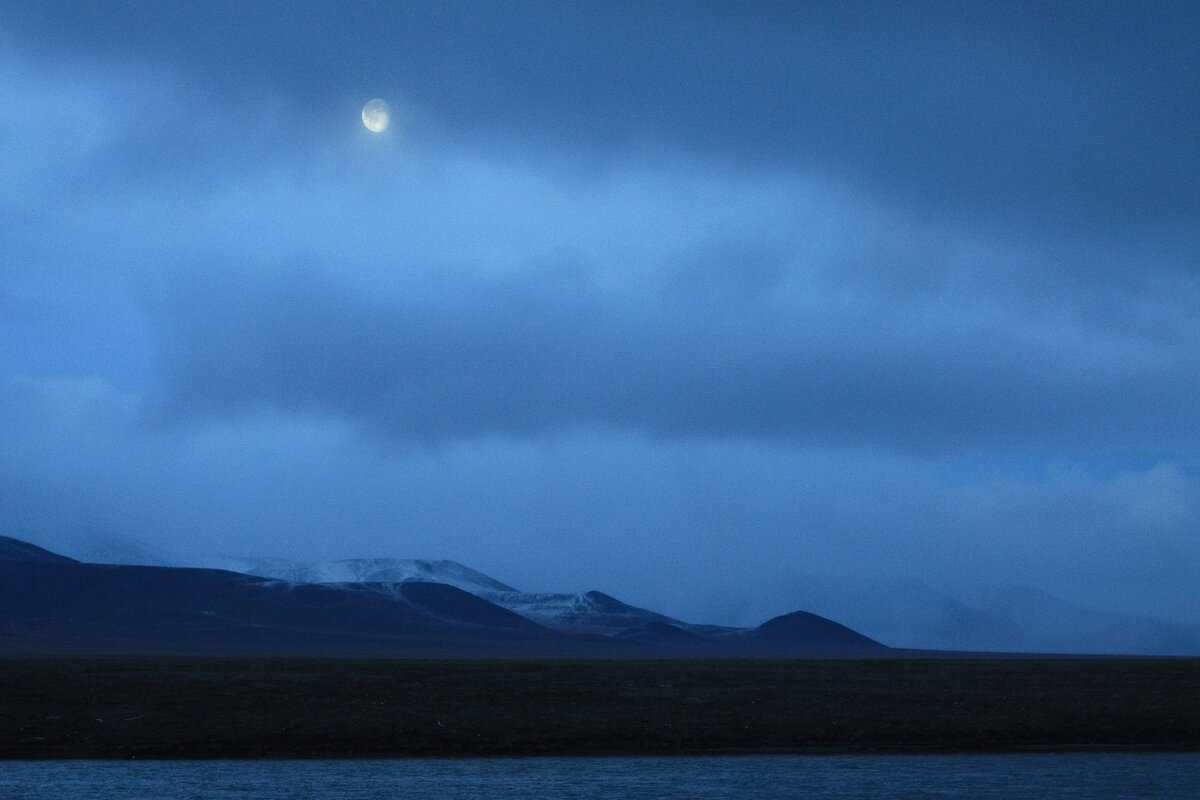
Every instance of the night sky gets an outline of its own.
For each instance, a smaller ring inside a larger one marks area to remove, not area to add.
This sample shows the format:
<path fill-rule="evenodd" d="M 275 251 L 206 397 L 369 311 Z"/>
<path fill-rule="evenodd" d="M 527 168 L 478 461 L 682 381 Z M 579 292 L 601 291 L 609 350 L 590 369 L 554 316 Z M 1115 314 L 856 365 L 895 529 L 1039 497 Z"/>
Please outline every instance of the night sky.
<path fill-rule="evenodd" d="M 813 586 L 859 588 L 899 581 L 961 596 L 988 586 L 1026 586 L 1082 606 L 1200 626 L 1200 4 L 1155 2 L 798 3 L 0 2 L 0 532 L 50 544 L 63 535 L 120 534 L 175 554 L 269 555 L 313 559 L 383 556 L 455 559 L 522 589 L 597 590 L 692 621 L 747 624 L 812 603 Z M 362 126 L 361 106 L 377 96 L 393 106 L 392 126 L 377 135 Z"/>

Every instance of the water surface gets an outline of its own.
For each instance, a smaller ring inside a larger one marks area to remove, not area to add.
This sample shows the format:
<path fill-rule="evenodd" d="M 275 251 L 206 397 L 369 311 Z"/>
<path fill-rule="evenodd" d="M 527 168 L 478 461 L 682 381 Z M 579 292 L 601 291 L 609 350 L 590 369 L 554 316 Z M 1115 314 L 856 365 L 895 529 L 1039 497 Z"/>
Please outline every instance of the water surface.
<path fill-rule="evenodd" d="M 206 800 L 234 798 L 261 800 L 366 800 L 370 798 L 429 798 L 433 800 L 503 800 L 623 798 L 763 798 L 885 798 L 1054 799 L 1123 800 L 1200 798 L 1200 754 L 1102 754 L 755 756 L 700 757 L 341 760 L 169 761 L 48 761 L 0 762 L 0 798 L 95 798 L 99 800 Z"/>

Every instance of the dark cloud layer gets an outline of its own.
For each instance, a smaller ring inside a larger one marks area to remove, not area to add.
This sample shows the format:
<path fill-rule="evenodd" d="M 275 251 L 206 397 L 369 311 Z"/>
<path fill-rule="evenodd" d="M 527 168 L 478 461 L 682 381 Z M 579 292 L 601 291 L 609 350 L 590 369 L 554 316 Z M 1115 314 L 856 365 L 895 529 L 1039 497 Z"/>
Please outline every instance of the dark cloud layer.
<path fill-rule="evenodd" d="M 180 417 L 229 416 L 268 407 L 356 420 L 384 436 L 426 442 L 492 435 L 545 436 L 580 430 L 616 430 L 650 436 L 782 439 L 798 443 L 854 443 L 922 450 L 1031 448 L 1088 453 L 1125 451 L 1183 455 L 1198 432 L 1190 401 L 1200 390 L 1200 341 L 1160 342 L 1105 337 L 1087 329 L 1023 327 L 1012 319 L 960 313 L 937 305 L 799 302 L 757 278 L 730 283 L 729 272 L 697 271 L 669 275 L 633 302 L 594 286 L 576 269 L 538 268 L 504 280 L 457 272 L 395 298 L 354 292 L 302 271 L 255 280 L 196 278 L 172 288 L 154 315 L 162 327 L 163 413 Z M 754 258 L 727 252 L 735 266 Z"/>
<path fill-rule="evenodd" d="M 525 149 L 551 147 L 574 159 L 616 161 L 632 151 L 679 152 L 762 170 L 792 167 L 831 169 L 881 189 L 898 201 L 971 217 L 1006 214 L 1033 228 L 1170 230 L 1198 245 L 1189 224 L 1200 212 L 1200 148 L 1194 135 L 1200 95 L 1200 66 L 1194 45 L 1200 35 L 1200 13 L 1192 3 L 1009 3 L 652 4 L 490 3 L 223 3 L 88 3 L 8 7 L 4 15 L 51 59 L 76 58 L 82 52 L 111 62 L 166 65 L 196 102 L 240 98 L 247 113 L 288 112 L 304 125 L 319 125 L 349 92 L 402 95 L 446 136 L 468 141 L 508 139 Z"/>

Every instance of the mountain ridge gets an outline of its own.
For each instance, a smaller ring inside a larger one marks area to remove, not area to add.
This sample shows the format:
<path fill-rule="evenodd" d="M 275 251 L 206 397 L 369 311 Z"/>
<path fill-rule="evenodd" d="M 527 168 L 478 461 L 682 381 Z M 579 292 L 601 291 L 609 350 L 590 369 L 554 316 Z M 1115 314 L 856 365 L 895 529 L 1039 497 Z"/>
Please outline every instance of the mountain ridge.
<path fill-rule="evenodd" d="M 769 637 L 755 636 L 755 630 L 706 637 L 684 631 L 659 620 L 640 618 L 645 612 L 597 591 L 577 596 L 598 613 L 639 621 L 649 636 L 609 636 L 582 625 L 571 631 L 548 627 L 484 598 L 446 583 L 428 581 L 307 583 L 210 568 L 91 564 L 74 561 L 16 539 L 2 539 L 0 563 L 0 654 L 128 654 L 132 655 L 215 654 L 247 656 L 500 657 L 641 658 L 705 656 L 733 657 L 884 656 L 891 649 L 870 639 L 828 635 L 845 627 L 829 620 Z"/>
<path fill-rule="evenodd" d="M 835 620 L 873 639 L 880 639 L 897 648 L 967 652 L 1150 655 L 1200 655 L 1200 627 L 1151 616 L 1122 613 L 1077 605 L 1030 587 L 980 585 L 972 592 L 938 590 L 912 578 L 869 578 L 816 574 L 802 577 L 777 591 L 779 601 L 761 610 L 767 613 L 789 605 Z M 705 637 L 717 637 L 744 628 L 693 623 L 628 604 L 602 592 L 525 592 L 453 560 L 370 558 L 315 562 L 278 558 L 205 557 L 185 560 L 130 537 L 105 532 L 69 532 L 54 536 L 42 535 L 35 540 L 45 551 L 89 562 L 218 567 L 300 582 L 414 581 L 429 580 L 454 585 L 547 627 L 570 634 L 613 636 L 658 622 Z M 604 597 L 622 605 L 605 609 Z M 628 637 L 657 637 L 646 632 Z"/>

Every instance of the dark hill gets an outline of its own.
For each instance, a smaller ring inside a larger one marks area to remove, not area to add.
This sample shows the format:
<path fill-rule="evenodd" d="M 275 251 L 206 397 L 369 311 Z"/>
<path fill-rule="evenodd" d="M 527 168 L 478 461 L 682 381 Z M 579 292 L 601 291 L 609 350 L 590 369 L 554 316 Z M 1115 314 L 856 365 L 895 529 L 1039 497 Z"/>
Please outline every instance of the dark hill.
<path fill-rule="evenodd" d="M 428 582 L 407 581 L 399 584 L 384 584 L 389 590 L 393 590 L 410 603 L 427 612 L 449 622 L 487 627 L 507 628 L 545 633 L 547 629 L 509 610 L 448 584 Z"/>
<path fill-rule="evenodd" d="M 0 536 L 0 561 L 28 561 L 48 563 L 78 563 L 73 559 L 56 554 L 37 546 L 20 540 L 5 536 Z"/>
<path fill-rule="evenodd" d="M 0 652 L 57 652 L 155 654 L 188 653 L 252 655 L 502 656 L 517 655 L 597 655 L 594 644 L 550 631 L 453 587 L 434 584 L 402 584 L 387 592 L 373 585 L 294 584 L 217 570 L 7 561 L 0 561 Z"/>
<path fill-rule="evenodd" d="M 832 620 L 805 611 L 798 611 L 771 619 L 752 630 L 731 634 L 754 650 L 766 654 L 788 655 L 857 654 L 867 655 L 885 653 L 889 648 Z"/>

